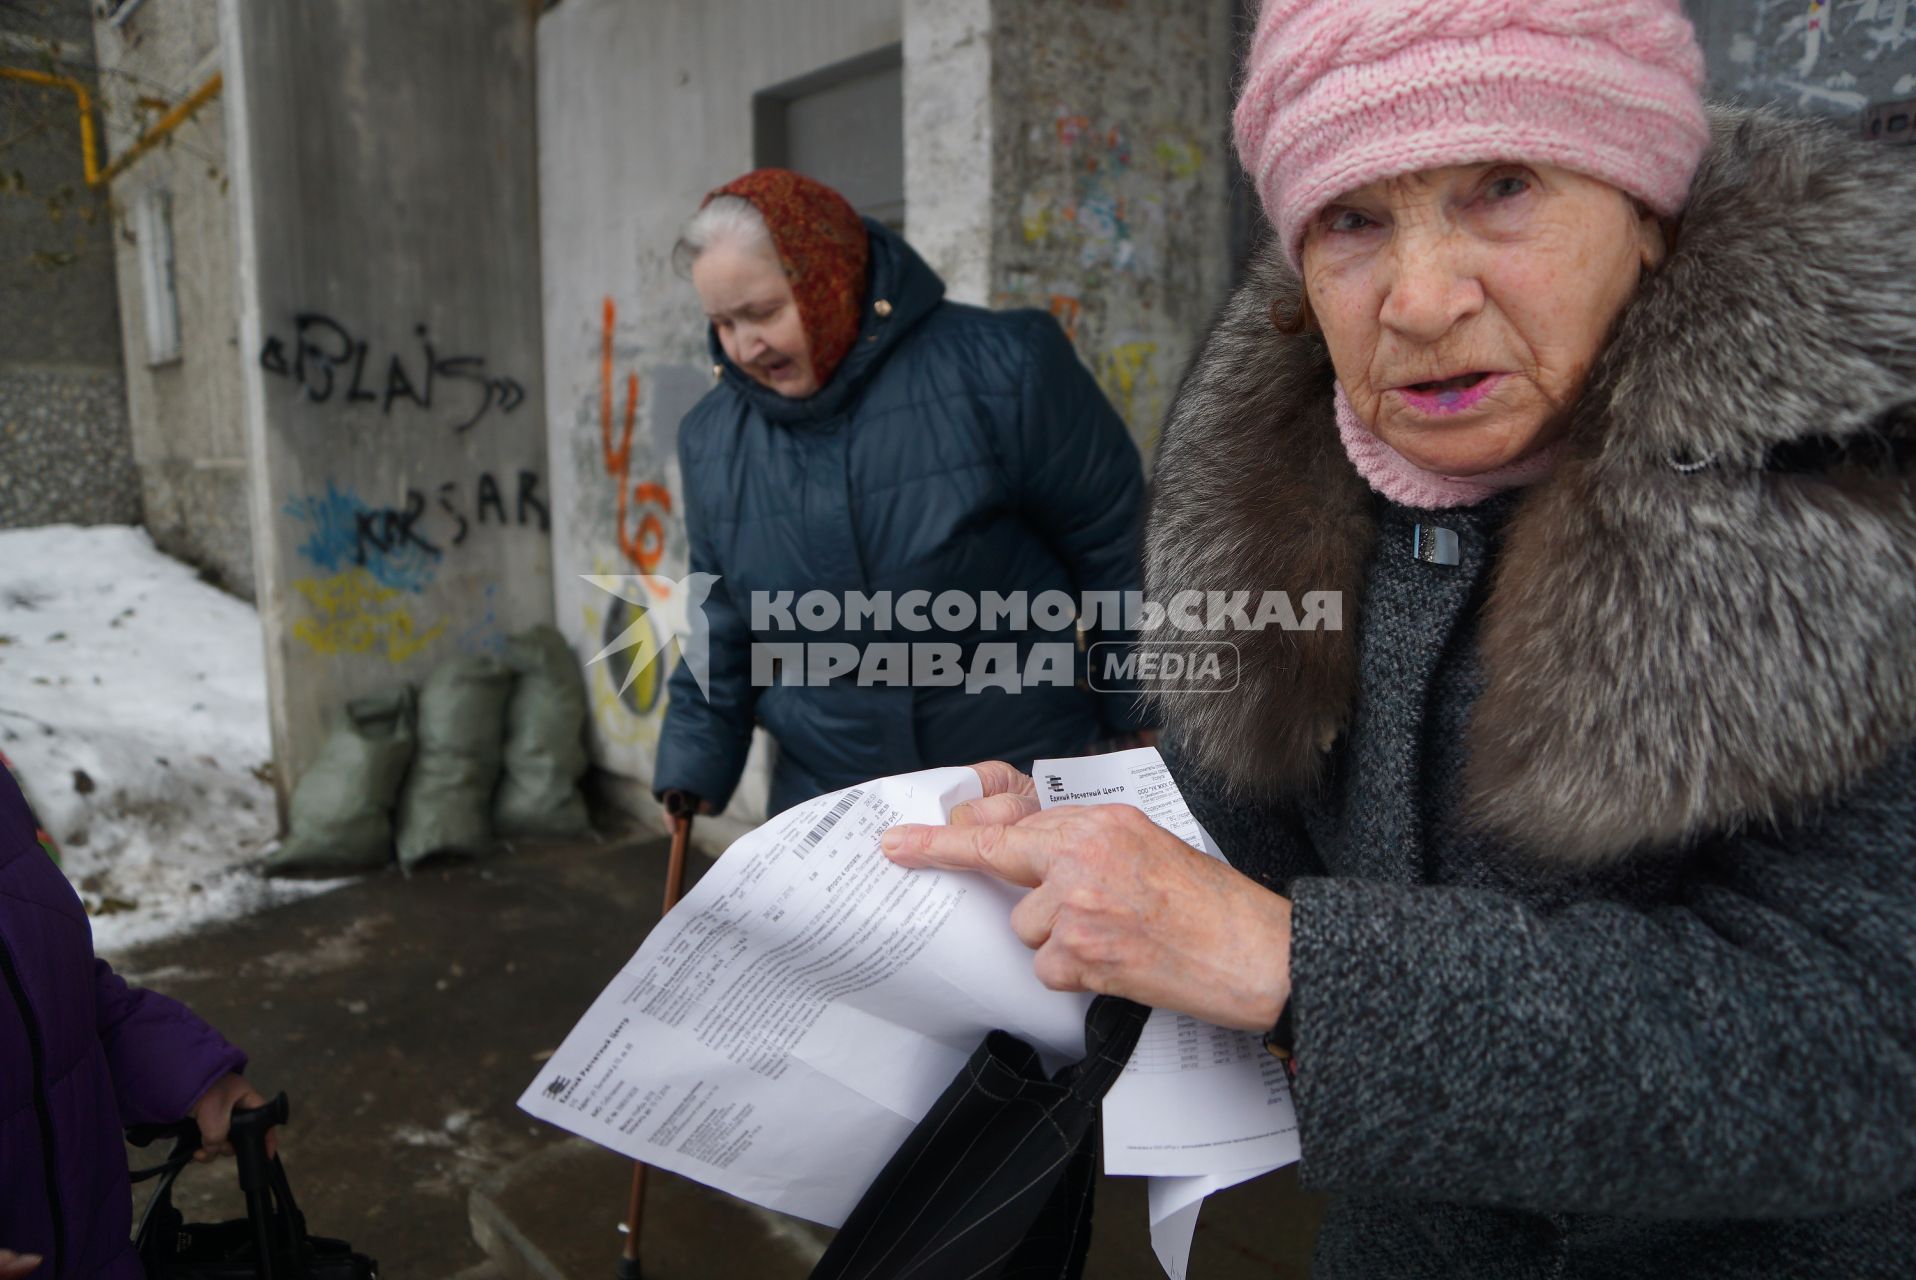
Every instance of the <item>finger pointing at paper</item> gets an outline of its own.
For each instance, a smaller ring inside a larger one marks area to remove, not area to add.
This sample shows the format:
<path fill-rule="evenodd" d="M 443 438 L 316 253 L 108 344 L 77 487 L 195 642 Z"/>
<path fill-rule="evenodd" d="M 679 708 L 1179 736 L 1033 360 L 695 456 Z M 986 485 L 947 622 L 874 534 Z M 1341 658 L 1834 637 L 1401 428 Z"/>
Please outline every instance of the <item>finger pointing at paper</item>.
<path fill-rule="evenodd" d="M 1183 842 L 1128 804 L 1070 805 L 1039 811 L 1030 779 L 996 762 L 976 767 L 986 794 L 950 826 L 899 825 L 886 832 L 881 845 L 892 862 L 905 867 L 984 872 L 1032 890 L 1014 910 L 1011 923 L 1018 936 L 1035 951 L 1034 973 L 1050 988 L 1120 995 L 1148 1005 L 1185 1012 L 1217 1025 L 1260 1031 L 1273 1025 L 1289 993 L 1290 904 L 1287 900 Z"/>
<path fill-rule="evenodd" d="M 961 803 L 953 809 L 949 819 L 952 825 L 996 825 L 1009 824 L 1041 811 L 1033 779 L 1010 764 L 1000 761 L 989 761 L 971 766 L 980 777 L 983 793 L 982 799 Z"/>

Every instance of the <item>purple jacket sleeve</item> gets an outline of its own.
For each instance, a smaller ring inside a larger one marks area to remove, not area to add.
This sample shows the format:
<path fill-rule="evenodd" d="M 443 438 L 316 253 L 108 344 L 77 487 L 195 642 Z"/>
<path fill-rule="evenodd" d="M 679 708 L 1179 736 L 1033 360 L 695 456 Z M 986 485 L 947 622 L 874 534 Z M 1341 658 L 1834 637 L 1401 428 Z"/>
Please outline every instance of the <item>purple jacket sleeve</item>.
<path fill-rule="evenodd" d="M 94 987 L 98 1035 L 106 1054 L 123 1125 L 167 1123 L 184 1118 L 211 1086 L 230 1073 L 243 1070 L 247 1057 L 180 1002 L 151 991 L 131 987 L 103 960 L 95 959 Z"/>

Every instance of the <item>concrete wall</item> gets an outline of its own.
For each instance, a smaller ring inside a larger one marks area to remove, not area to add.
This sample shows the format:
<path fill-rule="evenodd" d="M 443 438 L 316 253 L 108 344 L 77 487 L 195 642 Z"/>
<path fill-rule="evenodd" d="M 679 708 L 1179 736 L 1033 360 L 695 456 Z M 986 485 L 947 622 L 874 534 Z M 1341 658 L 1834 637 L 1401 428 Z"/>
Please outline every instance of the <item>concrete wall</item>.
<path fill-rule="evenodd" d="M 706 191 L 753 166 L 752 93 L 901 40 L 899 0 L 594 0 L 566 0 L 538 23 L 538 73 L 545 338 L 554 512 L 553 554 L 558 623 L 586 659 L 635 625 L 656 627 L 657 619 L 582 579 L 584 574 L 683 576 L 687 555 L 677 498 L 676 431 L 680 417 L 711 385 L 703 315 L 691 286 L 675 274 L 668 259 L 678 231 Z M 664 706 L 663 681 L 671 662 L 657 662 L 621 693 L 629 656 L 589 667 L 594 760 L 631 784 L 619 789 L 621 802 L 643 812 Z M 736 815 L 762 814 L 766 769 L 762 744 L 733 807 Z M 635 586 L 627 591 L 664 614 L 672 601 Z M 707 834 L 733 829 L 713 822 Z"/>
<path fill-rule="evenodd" d="M 674 276 L 667 259 L 678 228 L 708 188 L 752 166 L 752 93 L 902 40 L 907 235 L 962 302 L 1046 307 L 1058 314 L 1139 439 L 1148 445 L 1186 356 L 1224 290 L 1229 267 L 1228 126 L 1231 0 L 669 0 L 565 0 L 539 22 L 540 173 L 558 618 L 584 658 L 622 636 L 641 612 L 582 579 L 585 574 L 682 575 L 686 562 L 677 495 L 675 430 L 680 417 L 710 385 L 702 317 L 690 285 Z M 642 811 L 663 711 L 663 662 L 623 693 L 626 658 L 591 668 L 595 759 L 627 782 L 620 797 Z M 763 798 L 762 750 L 732 811 L 741 821 L 757 814 Z M 673 601 L 627 588 L 662 618 Z"/>
<path fill-rule="evenodd" d="M 976 305 L 991 305 L 996 223 L 994 101 L 994 0 L 905 0 L 904 72 L 906 123 L 905 175 L 908 227 L 911 243 L 946 282 L 949 298 Z"/>
<path fill-rule="evenodd" d="M 1688 0 L 1686 7 L 1696 25 L 1708 59 L 1712 92 L 1749 101 L 1778 102 L 1795 109 L 1853 119 L 1866 105 L 1916 98 L 1916 0 L 1836 0 L 1823 10 L 1818 34 L 1810 33 L 1811 6 L 1808 0 Z"/>
<path fill-rule="evenodd" d="M 139 485 L 127 424 L 116 304 L 112 226 L 107 195 L 86 186 L 78 111 L 69 92 L 0 79 L 0 527 L 54 523 L 133 523 L 141 518 Z M 19 0 L 0 7 L 0 64 L 74 78 L 97 94 L 87 0 Z"/>
<path fill-rule="evenodd" d="M 1230 265 L 1229 134 L 1233 9 L 1230 0 L 1025 0 L 994 5 L 991 135 L 993 139 L 992 305 L 1046 307 L 1059 318 L 1148 456 L 1176 381 L 1227 287 Z"/>
<path fill-rule="evenodd" d="M 552 617 L 549 517 L 557 508 L 547 472 L 539 306 L 532 18 L 523 0 L 399 6 L 378 0 L 312 0 L 295 6 L 221 0 L 243 379 L 258 579 L 281 789 L 306 766 L 344 699 L 400 680 L 419 681 L 447 655 L 496 649 L 505 633 Z"/>
<path fill-rule="evenodd" d="M 255 590 L 234 270 L 225 98 L 206 104 L 161 147 L 143 156 L 113 182 L 121 323 L 128 411 L 144 496 L 145 522 L 161 549 L 201 567 L 211 579 L 251 600 Z M 117 26 L 101 20 L 94 33 L 103 75 L 102 112 L 110 154 L 121 155 L 161 114 L 136 105 L 141 96 L 179 103 L 222 67 L 222 53 L 216 4 L 143 4 Z M 170 214 L 179 339 L 179 357 L 156 364 L 148 342 L 139 206 L 154 194 L 166 197 Z"/>

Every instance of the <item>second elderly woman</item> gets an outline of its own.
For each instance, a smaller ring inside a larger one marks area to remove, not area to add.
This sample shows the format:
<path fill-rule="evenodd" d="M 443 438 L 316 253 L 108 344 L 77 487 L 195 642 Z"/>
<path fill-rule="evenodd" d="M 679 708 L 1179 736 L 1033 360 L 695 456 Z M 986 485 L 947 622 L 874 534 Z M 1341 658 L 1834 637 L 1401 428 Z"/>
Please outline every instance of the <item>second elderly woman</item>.
<path fill-rule="evenodd" d="M 837 191 L 788 170 L 757 170 L 711 193 L 679 245 L 707 317 L 717 385 L 680 425 L 680 453 L 692 571 L 719 575 L 703 608 L 710 627 L 710 672 L 702 689 L 686 662 L 674 673 L 653 786 L 668 804 L 723 808 L 739 778 L 755 721 L 777 741 L 770 811 L 876 776 L 993 756 L 1016 760 L 1076 753 L 1144 727 L 1135 697 L 1087 690 L 1072 671 L 1073 615 L 1039 617 L 1037 602 L 1136 590 L 1144 488 L 1137 448 L 1053 317 L 1041 311 L 993 312 L 945 300 L 943 282 L 897 233 L 857 214 Z M 762 659 L 795 642 L 872 655 L 879 645 L 903 660 L 822 676 L 807 658 L 774 674 Z M 831 599 L 819 629 L 797 630 L 781 621 L 807 592 Z M 853 599 L 889 601 L 889 618 L 851 617 Z M 987 595 L 1024 604 L 987 615 Z M 996 679 L 968 683 L 981 666 Z"/>
<path fill-rule="evenodd" d="M 1210 860 L 1116 805 L 1036 813 L 1029 781 L 995 765 L 965 827 L 893 829 L 887 845 L 901 863 L 987 869 L 1033 888 L 1011 918 L 1048 984 L 1122 995 L 1264 1034 L 1292 1059 L 1305 1185 L 1340 1194 L 1321 1231 L 1315 1277 L 1843 1277 L 1908 1275 L 1916 1252 L 1916 485 L 1916 163 L 1813 122 L 1702 106 L 1700 52 L 1675 0 L 1265 0 L 1235 121 L 1238 148 L 1275 232 L 1182 386 L 1159 459 L 1147 552 L 1148 591 L 1329 590 L 1345 594 L 1344 631 L 1225 635 L 1244 655 L 1239 695 L 1166 697 L 1173 771 L 1233 867 Z"/>

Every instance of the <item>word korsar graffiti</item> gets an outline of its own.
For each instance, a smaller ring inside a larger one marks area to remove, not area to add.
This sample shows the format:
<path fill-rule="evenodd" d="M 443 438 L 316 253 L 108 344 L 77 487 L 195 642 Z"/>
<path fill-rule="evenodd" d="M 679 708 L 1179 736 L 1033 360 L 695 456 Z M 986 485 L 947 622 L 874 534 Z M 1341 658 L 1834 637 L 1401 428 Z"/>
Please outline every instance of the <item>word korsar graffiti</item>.
<path fill-rule="evenodd" d="M 286 343 L 277 335 L 268 335 L 258 360 L 263 370 L 299 383 L 313 403 L 326 403 L 339 393 L 342 403 L 377 403 L 383 415 L 390 415 L 396 402 L 408 402 L 422 409 L 432 410 L 436 393 L 443 402 L 449 398 L 441 382 L 460 384 L 451 398 L 468 412 L 452 429 L 463 434 L 495 408 L 506 414 L 518 409 L 526 400 L 525 388 L 515 379 L 489 372 L 485 357 L 468 355 L 448 356 L 437 353 L 423 323 L 414 327 L 420 348 L 417 379 L 397 351 L 388 358 L 382 382 L 375 362 L 370 381 L 367 368 L 370 344 L 327 315 L 308 312 L 295 315 L 290 362 Z"/>
<path fill-rule="evenodd" d="M 479 474 L 470 505 L 466 504 L 460 481 L 440 484 L 430 493 L 408 487 L 402 507 L 375 506 L 329 480 L 326 492 L 286 504 L 285 513 L 307 524 L 311 530 L 298 550 L 312 563 L 330 573 L 353 567 L 366 569 L 379 584 L 398 590 L 421 592 L 432 579 L 434 567 L 448 549 L 460 546 L 476 525 L 528 526 L 535 517 L 540 531 L 550 530 L 550 518 L 537 471 L 519 471 L 510 511 L 505 492 L 490 471 Z"/>

